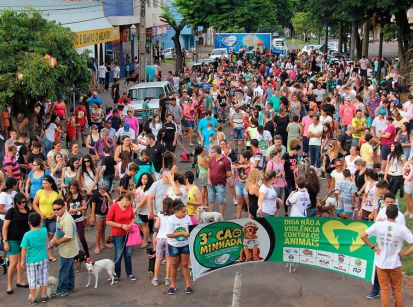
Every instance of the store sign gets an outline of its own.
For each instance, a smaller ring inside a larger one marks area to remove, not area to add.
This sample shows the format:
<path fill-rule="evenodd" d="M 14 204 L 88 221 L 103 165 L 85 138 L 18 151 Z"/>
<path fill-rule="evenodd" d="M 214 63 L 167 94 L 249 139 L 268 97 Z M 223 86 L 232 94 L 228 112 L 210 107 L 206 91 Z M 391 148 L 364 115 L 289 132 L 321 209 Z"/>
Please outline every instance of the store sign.
<path fill-rule="evenodd" d="M 78 32 L 74 32 L 75 40 L 75 48 L 78 48 L 102 43 L 115 41 L 120 39 L 120 34 L 119 27 L 112 27 L 114 28 L 109 28 L 94 30 Z"/>
<path fill-rule="evenodd" d="M 197 225 L 191 232 L 190 239 L 192 269 L 194 280 L 214 271 L 229 266 L 251 262 L 288 262 L 300 265 L 308 265 L 344 274 L 367 281 L 371 281 L 374 275 L 373 266 L 374 252 L 360 239 L 360 234 L 369 227 L 372 223 L 357 221 L 331 219 L 270 217 L 255 219 L 240 219 L 214 223 Z"/>

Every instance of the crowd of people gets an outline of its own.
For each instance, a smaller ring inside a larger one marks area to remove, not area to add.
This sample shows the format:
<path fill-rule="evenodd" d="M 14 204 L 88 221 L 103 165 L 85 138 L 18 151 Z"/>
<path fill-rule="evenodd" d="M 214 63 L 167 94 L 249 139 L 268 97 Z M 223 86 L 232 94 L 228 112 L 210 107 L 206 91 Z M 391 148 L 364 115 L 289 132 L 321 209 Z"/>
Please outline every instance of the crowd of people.
<path fill-rule="evenodd" d="M 97 92 L 82 95 L 73 113 L 69 115 L 64 100 L 39 102 L 34 107 L 34 124 L 30 127 L 27 115 L 19 114 L 17 124 L 8 131 L 1 176 L 0 217 L 2 232 L 2 247 L 9 259 L 7 294 L 13 294 L 13 280 L 16 271 L 17 287 L 30 288 L 30 303 L 36 304 L 35 285 L 41 285 L 42 300 L 47 301 L 45 289 L 50 261 L 55 263 L 55 247 L 59 254 L 59 284 L 56 296 L 67 296 L 74 288 L 73 258 L 79 253 L 79 241 L 87 258 L 91 257 L 91 246 L 97 255 L 104 249 L 114 248 L 115 284 L 120 281 L 122 256 L 128 280 L 136 281 L 132 265 L 132 248 L 125 245 L 132 224 L 138 224 L 142 234 L 141 250 L 152 245 L 156 251 L 156 260 L 152 285 L 160 286 L 161 262 L 166 258 L 165 283 L 171 296 L 175 294 L 178 266 L 183 273 L 186 293 L 191 294 L 189 250 L 189 226 L 198 224 L 203 211 L 218 211 L 225 218 L 282 216 L 299 217 L 317 217 L 318 197 L 330 196 L 337 203 L 337 218 L 371 221 L 386 220 L 386 206 L 398 205 L 396 222 L 404 225 L 406 218 L 413 218 L 413 158 L 410 134 L 413 124 L 413 95 L 402 101 L 398 84 L 397 61 L 379 69 L 378 58 L 371 62 L 366 58 L 348 64 L 344 59 L 334 62 L 320 52 L 291 51 L 284 55 L 276 55 L 264 50 L 251 53 L 243 51 L 193 69 L 187 67 L 183 73 L 174 75 L 170 72 L 166 78 L 177 91 L 170 97 L 149 97 L 144 101 L 141 117 L 136 117 L 127 93 L 112 95 L 113 101 L 103 101 Z M 149 103 L 152 98 L 160 98 L 159 108 L 153 118 L 149 118 Z M 93 226 L 96 232 L 95 242 L 86 241 L 85 231 Z M 375 299 L 379 294 L 381 281 L 376 281 L 368 299 Z M 178 161 L 192 160 L 192 168 L 186 171 Z M 400 212 L 398 197 L 405 197 L 406 212 Z M 231 216 L 226 208 L 236 206 L 235 215 Z M 320 195 L 322 184 L 326 185 L 327 195 Z M 23 271 L 26 267 L 28 284 L 24 282 Z M 113 83 L 119 92 L 119 81 L 117 77 Z M 110 239 L 106 234 L 106 225 L 111 228 Z"/>

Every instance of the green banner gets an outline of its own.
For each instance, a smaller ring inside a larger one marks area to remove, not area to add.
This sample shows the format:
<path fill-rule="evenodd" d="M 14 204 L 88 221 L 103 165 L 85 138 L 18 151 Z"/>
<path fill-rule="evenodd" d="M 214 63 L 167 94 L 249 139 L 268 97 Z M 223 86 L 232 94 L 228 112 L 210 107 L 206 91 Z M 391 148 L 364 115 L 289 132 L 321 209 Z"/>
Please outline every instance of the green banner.
<path fill-rule="evenodd" d="M 246 219 L 241 219 L 198 225 L 191 232 L 190 239 L 192 270 L 194 279 L 199 278 L 213 271 L 225 267 L 255 261 L 286 262 L 314 266 L 348 275 L 368 281 L 372 281 L 374 252 L 360 239 L 360 234 L 370 226 L 369 222 L 320 218 L 294 218 L 268 217 L 270 218 Z"/>

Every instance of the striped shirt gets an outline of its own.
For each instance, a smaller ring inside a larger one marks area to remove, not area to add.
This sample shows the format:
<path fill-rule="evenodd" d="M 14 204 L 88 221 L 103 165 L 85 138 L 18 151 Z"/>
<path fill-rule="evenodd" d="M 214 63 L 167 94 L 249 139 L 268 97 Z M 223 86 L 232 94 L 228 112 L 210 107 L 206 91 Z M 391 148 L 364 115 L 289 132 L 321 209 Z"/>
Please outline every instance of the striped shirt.
<path fill-rule="evenodd" d="M 235 129 L 239 129 L 244 128 L 244 122 L 243 115 L 240 111 L 239 113 L 235 112 L 234 112 L 232 116 L 232 119 L 234 126 Z"/>
<path fill-rule="evenodd" d="M 20 178 L 20 168 L 15 156 L 7 154 L 6 154 L 3 161 L 3 170 L 7 178 L 11 178 L 13 177 L 17 180 L 21 179 Z"/>

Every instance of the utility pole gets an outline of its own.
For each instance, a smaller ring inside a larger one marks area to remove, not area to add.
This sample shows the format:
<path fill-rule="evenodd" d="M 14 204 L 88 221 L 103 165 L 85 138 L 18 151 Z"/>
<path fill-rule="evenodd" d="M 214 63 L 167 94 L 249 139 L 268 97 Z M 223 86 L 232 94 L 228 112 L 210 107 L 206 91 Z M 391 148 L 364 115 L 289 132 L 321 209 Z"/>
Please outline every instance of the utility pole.
<path fill-rule="evenodd" d="M 139 81 L 141 81 L 145 82 L 146 78 L 145 74 L 146 72 L 146 18 L 146 0 L 140 0 L 140 15 L 139 36 Z"/>

